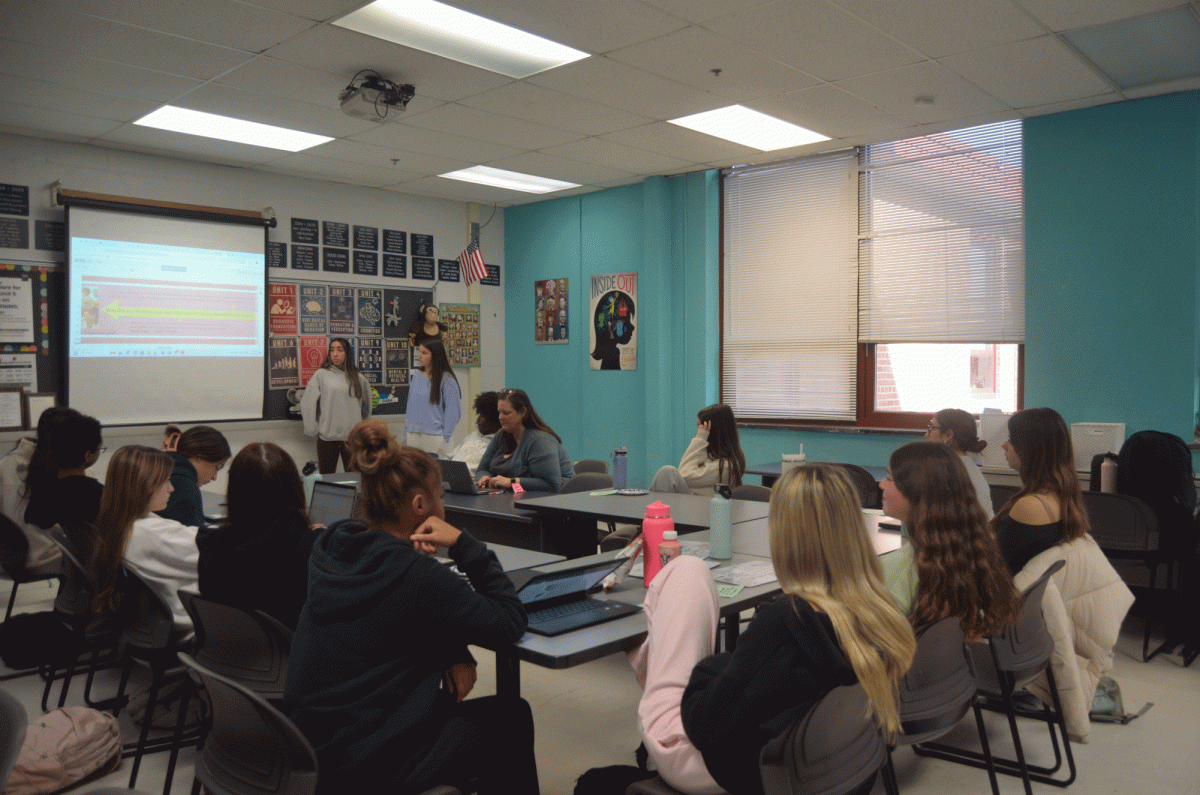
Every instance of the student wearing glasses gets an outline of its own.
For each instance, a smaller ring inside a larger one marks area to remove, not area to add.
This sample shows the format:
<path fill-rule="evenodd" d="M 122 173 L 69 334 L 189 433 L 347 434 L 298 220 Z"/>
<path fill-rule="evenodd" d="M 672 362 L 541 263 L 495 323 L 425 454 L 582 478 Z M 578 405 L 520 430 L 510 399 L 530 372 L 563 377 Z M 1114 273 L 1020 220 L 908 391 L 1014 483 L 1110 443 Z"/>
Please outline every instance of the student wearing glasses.
<path fill-rule="evenodd" d="M 987 441 L 978 439 L 975 418 L 967 412 L 959 409 L 944 409 L 933 415 L 925 435 L 928 441 L 939 442 L 948 446 L 961 457 L 979 502 L 988 520 L 994 515 L 990 489 L 980 469 L 971 458 L 970 454 L 982 452 L 987 447 Z"/>
<path fill-rule="evenodd" d="M 500 429 L 485 452 L 475 474 L 479 488 L 512 489 L 513 483 L 519 483 L 524 490 L 559 492 L 565 482 L 575 475 L 570 459 L 563 447 L 559 436 L 538 415 L 525 392 L 517 388 L 501 391 L 497 406 Z"/>
<path fill-rule="evenodd" d="M 86 474 L 86 470 L 96 463 L 103 451 L 101 423 L 94 418 L 73 411 L 63 416 L 51 433 L 48 446 L 50 467 L 42 477 L 36 477 L 36 467 L 30 466 L 27 487 L 29 501 L 24 516 L 26 522 L 47 529 L 56 524 L 94 522 L 99 509 L 102 489 L 100 482 Z"/>

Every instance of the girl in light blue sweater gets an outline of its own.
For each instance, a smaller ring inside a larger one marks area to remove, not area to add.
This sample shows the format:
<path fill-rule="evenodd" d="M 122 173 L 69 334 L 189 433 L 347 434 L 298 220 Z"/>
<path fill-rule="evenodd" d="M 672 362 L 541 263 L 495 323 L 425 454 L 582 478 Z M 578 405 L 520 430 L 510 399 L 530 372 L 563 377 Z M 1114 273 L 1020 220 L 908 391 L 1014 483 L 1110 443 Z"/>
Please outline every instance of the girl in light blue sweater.
<path fill-rule="evenodd" d="M 461 416 L 461 396 L 459 384 L 451 368 L 444 345 L 440 339 L 427 339 L 419 344 L 418 357 L 420 369 L 412 374 L 409 387 L 403 443 L 442 457 L 450 450 L 450 441 Z"/>

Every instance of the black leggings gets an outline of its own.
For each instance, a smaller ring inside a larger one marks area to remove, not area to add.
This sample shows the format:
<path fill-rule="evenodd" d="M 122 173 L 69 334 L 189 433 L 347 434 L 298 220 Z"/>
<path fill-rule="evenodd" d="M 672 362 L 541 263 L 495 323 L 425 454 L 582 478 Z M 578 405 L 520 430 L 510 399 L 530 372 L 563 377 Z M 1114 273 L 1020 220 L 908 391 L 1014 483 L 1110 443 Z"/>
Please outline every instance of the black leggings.
<path fill-rule="evenodd" d="M 535 758 L 533 717 L 528 703 L 520 698 L 492 696 L 465 700 L 451 707 L 441 729 L 412 770 L 396 777 L 391 790 L 401 794 L 420 793 L 437 785 L 449 784 L 470 792 L 467 784 L 475 779 L 478 794 L 509 793 L 516 795 L 538 795 L 539 791 Z"/>

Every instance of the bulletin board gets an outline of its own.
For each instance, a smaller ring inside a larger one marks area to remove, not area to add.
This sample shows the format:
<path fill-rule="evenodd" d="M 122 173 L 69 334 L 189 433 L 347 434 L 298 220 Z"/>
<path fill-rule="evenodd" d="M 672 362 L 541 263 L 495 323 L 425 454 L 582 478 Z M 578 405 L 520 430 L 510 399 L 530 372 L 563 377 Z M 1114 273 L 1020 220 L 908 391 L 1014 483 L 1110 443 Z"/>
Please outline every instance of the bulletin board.
<path fill-rule="evenodd" d="M 63 328 L 52 328 L 48 319 L 61 310 L 65 286 L 64 274 L 61 269 L 51 266 L 5 263 L 0 259 L 0 386 L 19 386 L 27 392 L 36 393 L 58 392 L 65 366 L 65 340 Z"/>

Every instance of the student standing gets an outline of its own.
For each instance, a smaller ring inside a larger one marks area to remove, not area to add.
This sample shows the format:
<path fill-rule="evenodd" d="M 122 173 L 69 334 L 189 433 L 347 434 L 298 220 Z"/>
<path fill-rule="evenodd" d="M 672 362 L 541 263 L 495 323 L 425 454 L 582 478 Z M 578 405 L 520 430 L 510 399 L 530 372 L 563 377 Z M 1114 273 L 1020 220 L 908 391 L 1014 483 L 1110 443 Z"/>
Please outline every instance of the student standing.
<path fill-rule="evenodd" d="M 357 423 L 369 416 L 371 409 L 371 390 L 366 378 L 360 374 L 354 362 L 353 349 L 347 338 L 331 339 L 326 359 L 307 384 L 300 406 L 306 435 L 317 437 L 318 468 L 321 474 L 331 474 L 337 471 L 337 462 L 340 455 L 344 469 L 348 469 L 349 457 L 344 445 L 348 433 Z"/>
<path fill-rule="evenodd" d="M 461 392 L 457 379 L 451 368 L 445 348 L 440 339 L 427 339 L 418 346 L 419 369 L 413 372 L 409 385 L 403 443 L 442 457 L 449 449 L 449 444 L 461 416 Z"/>

